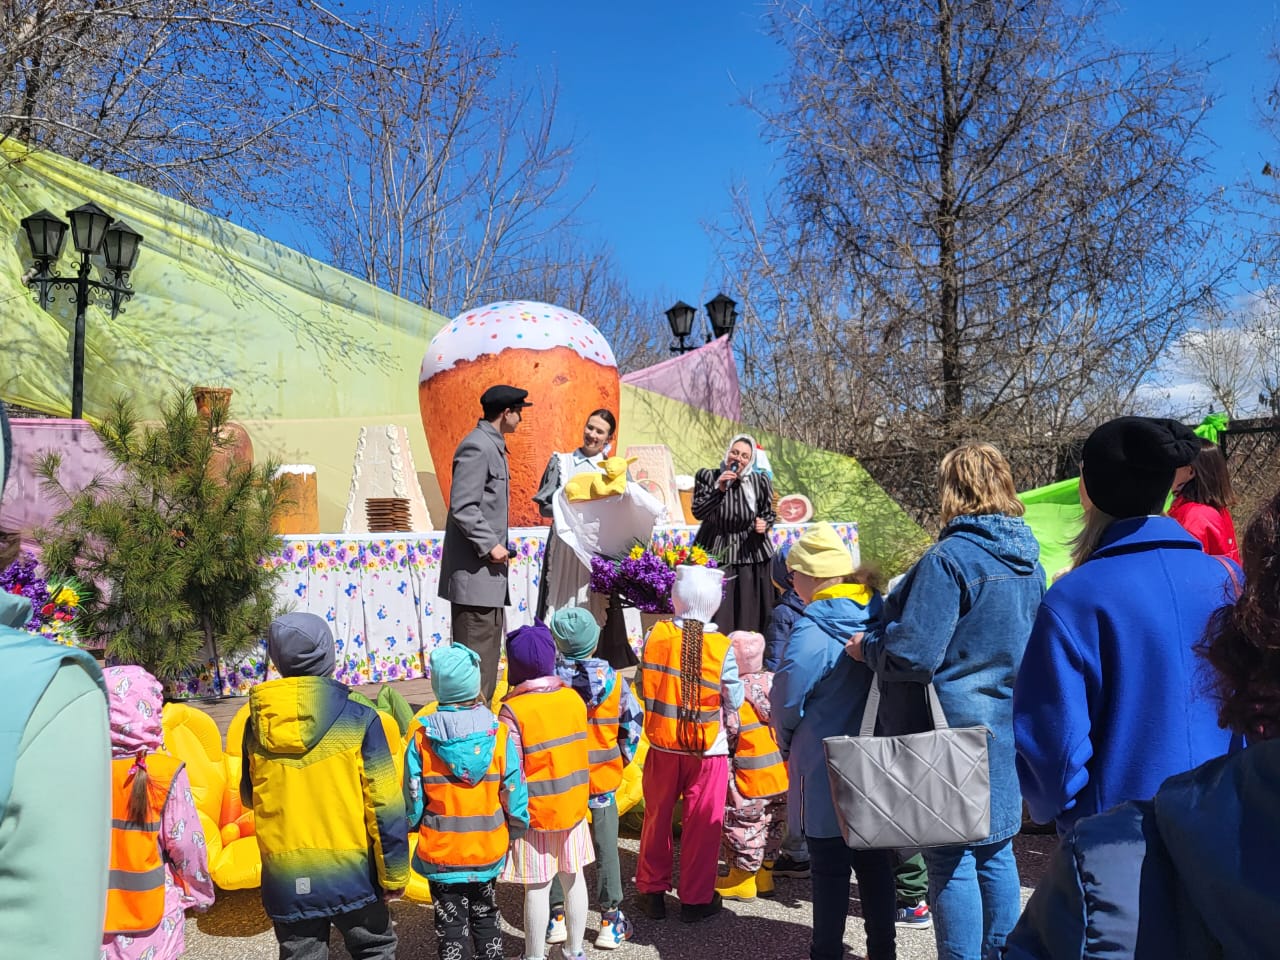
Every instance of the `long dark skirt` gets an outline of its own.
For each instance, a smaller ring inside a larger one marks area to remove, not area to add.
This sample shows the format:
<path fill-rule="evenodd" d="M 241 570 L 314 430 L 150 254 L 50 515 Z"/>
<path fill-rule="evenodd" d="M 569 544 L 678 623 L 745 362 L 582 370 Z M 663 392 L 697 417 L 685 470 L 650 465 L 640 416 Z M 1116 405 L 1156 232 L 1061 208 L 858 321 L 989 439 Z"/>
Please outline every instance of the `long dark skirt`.
<path fill-rule="evenodd" d="M 725 592 L 716 617 L 717 629 L 726 634 L 736 630 L 764 632 L 771 619 L 775 593 L 771 579 L 771 560 L 764 560 L 757 563 L 725 565 Z"/>

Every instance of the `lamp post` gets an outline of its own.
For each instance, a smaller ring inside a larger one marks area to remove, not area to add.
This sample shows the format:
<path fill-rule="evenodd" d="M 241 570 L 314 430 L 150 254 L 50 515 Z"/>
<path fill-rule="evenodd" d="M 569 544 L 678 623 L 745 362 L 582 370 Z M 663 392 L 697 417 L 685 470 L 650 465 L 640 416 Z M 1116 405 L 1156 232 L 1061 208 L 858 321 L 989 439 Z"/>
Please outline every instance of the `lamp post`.
<path fill-rule="evenodd" d="M 707 337 L 707 342 L 722 336 L 731 337 L 734 329 L 737 317 L 736 302 L 725 294 L 719 292 L 713 299 L 704 305 L 712 327 L 712 335 Z"/>
<path fill-rule="evenodd" d="M 709 343 L 720 336 L 732 336 L 737 317 L 736 302 L 724 294 L 720 293 L 704 305 L 710 322 L 712 333 L 707 335 L 705 342 Z M 681 354 L 696 348 L 685 343 L 691 333 L 697 310 L 683 301 L 679 301 L 665 312 L 673 335 L 679 341 L 670 347 L 671 352 Z"/>
<path fill-rule="evenodd" d="M 670 347 L 670 352 L 681 354 L 695 348 L 685 343 L 691 333 L 694 320 L 696 316 L 696 309 L 683 301 L 679 301 L 665 312 L 671 330 L 678 342 Z"/>
<path fill-rule="evenodd" d="M 96 204 L 89 202 L 67 212 L 73 244 L 81 259 L 75 277 L 53 273 L 65 240 L 69 225 L 47 210 L 41 210 L 21 220 L 31 251 L 34 267 L 23 277 L 26 285 L 36 291 L 36 299 L 42 309 L 48 310 L 54 299 L 54 291 L 61 289 L 73 293 L 75 298 L 75 328 L 72 363 L 72 418 L 81 419 L 83 411 L 83 391 L 85 322 L 91 289 L 110 294 L 111 317 L 116 318 L 124 301 L 134 295 L 127 279 L 136 262 L 142 236 L 123 222 L 117 221 Z M 105 279 L 90 279 L 91 257 L 103 255 Z"/>

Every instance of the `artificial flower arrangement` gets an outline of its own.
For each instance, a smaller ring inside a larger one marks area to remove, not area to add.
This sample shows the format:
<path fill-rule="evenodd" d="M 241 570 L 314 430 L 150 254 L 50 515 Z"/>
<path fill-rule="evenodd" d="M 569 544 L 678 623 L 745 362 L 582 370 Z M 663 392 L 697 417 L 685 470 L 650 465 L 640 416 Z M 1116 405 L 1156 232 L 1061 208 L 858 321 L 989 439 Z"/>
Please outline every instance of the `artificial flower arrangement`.
<path fill-rule="evenodd" d="M 35 556 L 25 551 L 0 573 L 0 590 L 27 598 L 32 604 L 33 616 L 23 627 L 28 631 L 67 645 L 79 645 L 76 630 L 76 616 L 86 598 L 85 588 L 75 579 L 51 580 L 42 575 Z"/>
<path fill-rule="evenodd" d="M 590 588 L 594 591 L 606 595 L 617 592 L 624 601 L 645 613 L 663 614 L 672 613 L 671 593 L 677 567 L 683 563 L 717 568 L 718 561 L 701 547 L 667 547 L 659 549 L 637 542 L 626 555 L 619 557 L 592 557 Z"/>

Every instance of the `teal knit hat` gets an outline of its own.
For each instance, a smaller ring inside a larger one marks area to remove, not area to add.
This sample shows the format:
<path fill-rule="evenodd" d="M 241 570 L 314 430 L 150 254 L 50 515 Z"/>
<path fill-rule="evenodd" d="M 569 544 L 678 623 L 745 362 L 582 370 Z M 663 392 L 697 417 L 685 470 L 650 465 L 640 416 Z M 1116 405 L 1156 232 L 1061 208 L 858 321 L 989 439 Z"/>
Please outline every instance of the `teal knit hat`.
<path fill-rule="evenodd" d="M 458 643 L 435 647 L 429 657 L 430 677 L 433 693 L 440 704 L 464 703 L 475 699 L 481 695 L 480 657 L 475 651 Z"/>
<path fill-rule="evenodd" d="M 593 615 L 583 608 L 570 606 L 557 609 L 552 616 L 549 625 L 557 647 L 564 656 L 571 659 L 583 659 L 591 656 L 596 650 L 600 634 L 600 628 Z"/>

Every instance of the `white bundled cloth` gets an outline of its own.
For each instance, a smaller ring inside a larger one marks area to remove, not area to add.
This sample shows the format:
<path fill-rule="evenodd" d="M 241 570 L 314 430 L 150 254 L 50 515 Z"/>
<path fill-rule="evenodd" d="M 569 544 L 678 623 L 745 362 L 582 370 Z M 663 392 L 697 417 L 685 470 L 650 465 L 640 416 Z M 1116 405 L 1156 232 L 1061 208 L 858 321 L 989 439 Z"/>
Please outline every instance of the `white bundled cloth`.
<path fill-rule="evenodd" d="M 638 483 L 629 480 L 623 493 L 598 499 L 569 501 L 564 488 L 558 491 L 553 501 L 554 533 L 570 547 L 584 566 L 589 570 L 593 555 L 614 556 L 628 552 L 636 541 L 648 546 L 656 525 L 665 521 L 667 514 L 666 507 Z"/>

